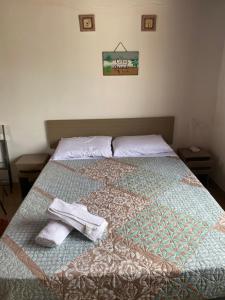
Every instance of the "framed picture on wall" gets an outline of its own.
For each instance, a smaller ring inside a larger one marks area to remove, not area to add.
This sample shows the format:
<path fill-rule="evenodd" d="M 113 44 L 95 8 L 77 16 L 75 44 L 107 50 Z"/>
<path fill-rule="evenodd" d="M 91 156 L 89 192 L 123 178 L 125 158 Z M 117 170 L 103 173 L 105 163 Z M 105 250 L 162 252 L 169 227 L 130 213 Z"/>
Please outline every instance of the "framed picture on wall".
<path fill-rule="evenodd" d="M 85 15 L 79 15 L 80 31 L 84 32 L 87 31 L 95 31 L 95 16 L 92 14 L 89 14 Z"/>
<path fill-rule="evenodd" d="M 109 51 L 105 52 L 102 52 L 103 66 L 103 75 L 106 76 L 111 76 L 130 75 L 138 75 L 139 61 L 139 52 L 137 51 L 113 51 L 107 52 Z"/>
<path fill-rule="evenodd" d="M 156 17 L 158 16 L 154 15 L 142 15 L 141 24 L 141 31 L 156 31 Z"/>

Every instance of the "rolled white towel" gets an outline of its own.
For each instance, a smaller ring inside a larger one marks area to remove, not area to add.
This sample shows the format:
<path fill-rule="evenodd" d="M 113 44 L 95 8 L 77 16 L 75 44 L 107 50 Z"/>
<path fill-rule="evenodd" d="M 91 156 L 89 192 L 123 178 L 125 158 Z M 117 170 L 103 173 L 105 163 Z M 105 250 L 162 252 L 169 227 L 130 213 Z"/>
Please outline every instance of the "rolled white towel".
<path fill-rule="evenodd" d="M 49 247 L 53 247 L 61 245 L 62 243 L 66 238 L 73 229 L 74 231 L 74 227 L 71 226 L 60 221 L 57 221 L 51 220 L 41 231 L 35 239 L 36 243 L 42 246 Z M 83 210 L 87 211 L 87 207 L 81 204 L 73 203 L 72 205 L 76 204 L 76 207 L 79 206 L 79 209 L 83 209 Z"/>
<path fill-rule="evenodd" d="M 106 231 L 108 225 L 107 221 L 103 218 L 92 214 L 82 208 L 81 208 L 79 204 L 74 204 L 72 205 L 61 200 L 56 197 L 51 204 L 48 209 L 48 215 L 50 219 L 63 222 L 73 227 L 89 238 L 91 240 L 95 242 L 96 240 L 101 239 Z"/>

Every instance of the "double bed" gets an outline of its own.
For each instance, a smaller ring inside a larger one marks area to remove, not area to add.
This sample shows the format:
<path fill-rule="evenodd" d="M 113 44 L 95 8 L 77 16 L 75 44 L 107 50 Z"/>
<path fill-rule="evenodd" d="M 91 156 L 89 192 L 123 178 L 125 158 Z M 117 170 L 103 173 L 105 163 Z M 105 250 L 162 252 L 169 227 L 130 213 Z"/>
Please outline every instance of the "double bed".
<path fill-rule="evenodd" d="M 49 161 L 13 218 L 0 241 L 0 299 L 6 300 L 17 299 L 21 300 L 34 299 L 75 299 L 99 300 L 108 299 L 134 300 L 161 299 L 214 299 L 225 296 L 225 213 L 205 188 L 177 156 L 172 152 L 163 157 L 139 157 L 105 158 L 75 160 Z M 89 211 L 105 218 L 108 222 L 108 234 L 103 240 L 93 243 L 77 231 L 73 231 L 60 247 L 44 248 L 35 244 L 35 238 L 48 221 L 46 210 L 56 196 L 69 203 L 77 202 L 86 205 Z M 174 118 L 153 118 L 117 120 L 50 121 L 46 123 L 49 144 L 54 145 L 60 137 L 98 135 L 108 134 L 113 136 L 156 133 L 163 135 L 168 142 L 172 143 Z"/>

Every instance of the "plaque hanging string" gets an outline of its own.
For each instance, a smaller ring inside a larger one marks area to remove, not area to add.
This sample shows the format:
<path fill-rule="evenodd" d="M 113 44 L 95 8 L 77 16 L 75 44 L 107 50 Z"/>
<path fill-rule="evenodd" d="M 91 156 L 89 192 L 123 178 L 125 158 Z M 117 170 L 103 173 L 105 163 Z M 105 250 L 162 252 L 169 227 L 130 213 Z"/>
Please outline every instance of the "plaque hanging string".
<path fill-rule="evenodd" d="M 117 49 L 120 45 L 123 47 L 124 51 L 128 52 L 127 51 L 127 50 L 125 46 L 124 46 L 122 42 L 119 42 L 115 49 L 114 50 L 115 53 Z"/>

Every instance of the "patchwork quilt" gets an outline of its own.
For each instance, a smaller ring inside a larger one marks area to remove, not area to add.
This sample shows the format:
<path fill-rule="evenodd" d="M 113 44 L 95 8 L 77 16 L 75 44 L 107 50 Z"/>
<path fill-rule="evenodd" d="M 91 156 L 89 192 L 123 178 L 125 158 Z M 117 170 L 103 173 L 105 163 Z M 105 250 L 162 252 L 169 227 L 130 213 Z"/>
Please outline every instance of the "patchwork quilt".
<path fill-rule="evenodd" d="M 14 217 L 0 241 L 0 300 L 54 299 L 83 300 L 123 300 L 174 299 L 212 299 L 225 296 L 225 213 L 208 192 L 178 157 L 159 157 L 157 158 L 133 158 L 63 161 L 49 161 Z M 105 239 L 95 244 L 74 230 L 60 247 L 46 248 L 36 245 L 34 239 L 47 222 L 46 210 L 55 196 L 71 203 L 76 201 L 87 206 L 90 212 L 106 218 L 109 224 L 108 233 Z"/>

